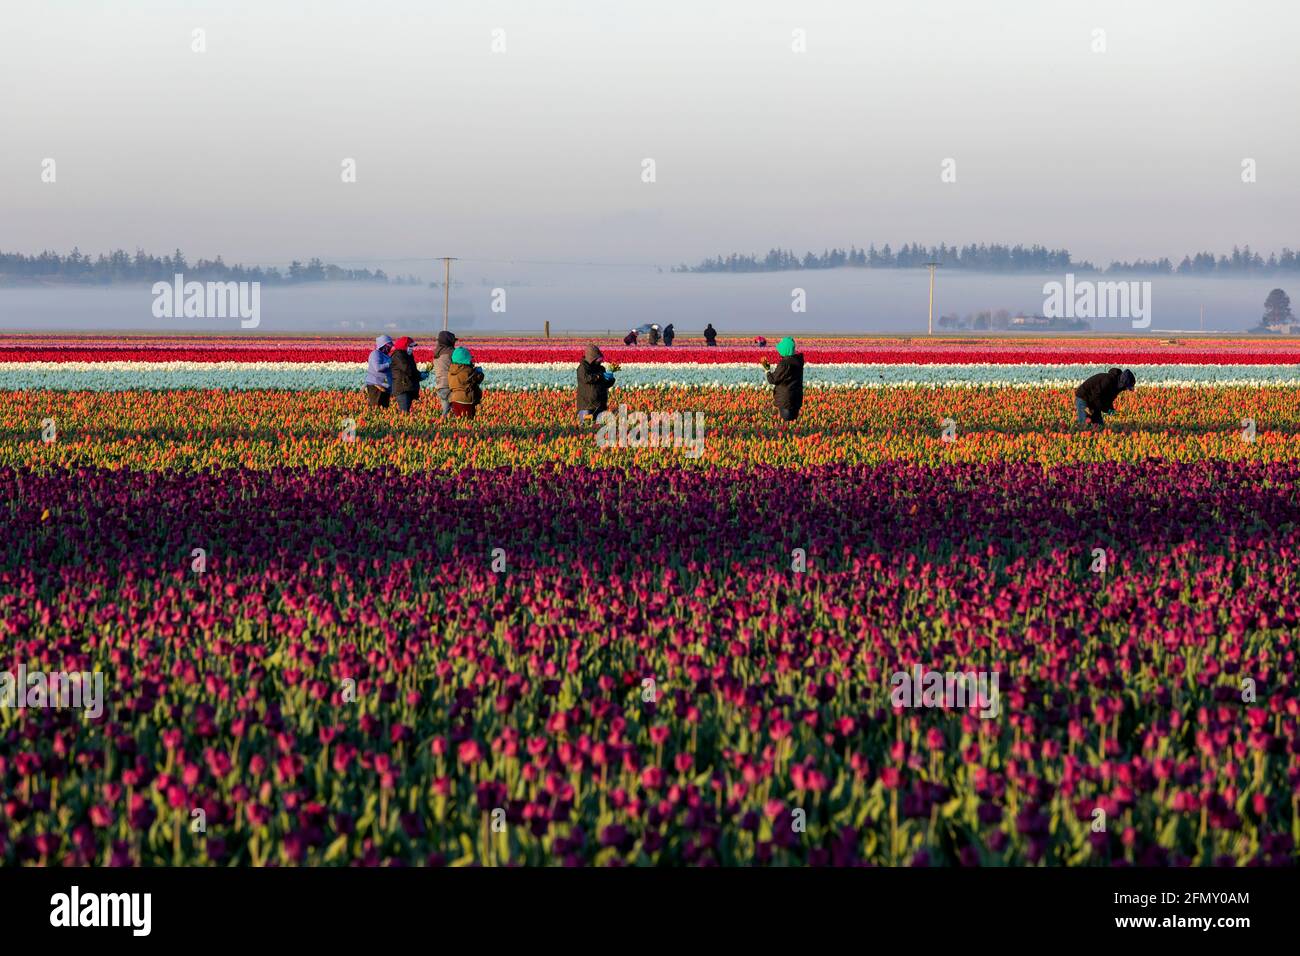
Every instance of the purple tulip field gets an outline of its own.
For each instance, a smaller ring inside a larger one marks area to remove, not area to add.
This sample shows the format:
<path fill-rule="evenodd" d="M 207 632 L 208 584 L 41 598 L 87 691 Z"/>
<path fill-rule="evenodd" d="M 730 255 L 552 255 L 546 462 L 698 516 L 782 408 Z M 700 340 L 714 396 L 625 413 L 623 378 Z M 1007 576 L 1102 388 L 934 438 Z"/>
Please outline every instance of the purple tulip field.
<path fill-rule="evenodd" d="M 8 521 L 0 558 L 0 645 L 9 671 L 87 673 L 103 679 L 97 708 L 17 706 L 0 709 L 0 860 L 9 865 L 547 865 L 1294 866 L 1300 779 L 1295 633 L 1300 622 L 1300 463 L 1206 459 L 1052 465 L 1023 462 L 696 466 L 664 469 L 575 465 L 398 471 L 390 468 L 232 467 L 201 469 L 5 466 L 0 474 Z"/>

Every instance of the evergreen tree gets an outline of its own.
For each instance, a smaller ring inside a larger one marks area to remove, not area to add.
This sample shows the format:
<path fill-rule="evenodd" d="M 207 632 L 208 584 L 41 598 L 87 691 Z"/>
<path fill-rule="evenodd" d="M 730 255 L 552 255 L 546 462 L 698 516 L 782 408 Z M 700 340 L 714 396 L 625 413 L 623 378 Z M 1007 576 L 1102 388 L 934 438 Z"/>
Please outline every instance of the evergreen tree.
<path fill-rule="evenodd" d="M 1275 288 L 1268 294 L 1265 304 L 1265 311 L 1260 324 L 1267 328 L 1274 329 L 1288 326 L 1294 319 L 1289 298 L 1281 288 Z"/>

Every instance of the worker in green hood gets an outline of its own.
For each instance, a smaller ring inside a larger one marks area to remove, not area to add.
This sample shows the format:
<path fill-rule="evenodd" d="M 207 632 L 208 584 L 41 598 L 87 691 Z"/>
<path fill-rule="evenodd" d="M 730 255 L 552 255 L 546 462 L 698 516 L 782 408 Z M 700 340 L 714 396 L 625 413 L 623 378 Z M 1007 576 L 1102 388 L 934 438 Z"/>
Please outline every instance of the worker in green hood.
<path fill-rule="evenodd" d="M 803 400 L 803 388 L 804 356 L 799 353 L 794 339 L 787 336 L 778 343 L 777 348 L 780 360 L 774 368 L 766 358 L 762 362 L 769 383 L 774 387 L 774 402 L 782 420 L 789 422 L 797 419 Z"/>

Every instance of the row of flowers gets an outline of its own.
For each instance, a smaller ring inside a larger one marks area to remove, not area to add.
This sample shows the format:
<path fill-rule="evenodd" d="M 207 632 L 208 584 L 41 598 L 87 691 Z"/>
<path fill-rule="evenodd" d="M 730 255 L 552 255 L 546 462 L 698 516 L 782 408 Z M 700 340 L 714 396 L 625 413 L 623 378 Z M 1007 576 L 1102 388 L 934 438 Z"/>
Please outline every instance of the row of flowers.
<path fill-rule="evenodd" d="M 0 710 L 0 864 L 960 864 L 1295 865 L 1300 824 L 1300 708 L 1292 636 L 1300 625 L 1300 464 L 1152 463 L 1103 467 L 984 465 L 711 469 L 667 475 L 578 468 L 412 475 L 352 470 L 142 474 L 0 469 L 8 522 L 0 550 L 0 670 L 95 671 L 105 678 L 102 715 L 47 707 Z M 898 673 L 983 674 L 984 689 L 962 700 L 894 695 Z"/>
<path fill-rule="evenodd" d="M 1300 339 L 1283 336 L 1161 338 L 1155 335 L 1021 336 L 1011 335 L 831 336 L 802 333 L 798 338 L 802 348 L 893 349 L 907 348 L 1006 351 L 1068 351 L 1081 348 L 1121 348 L 1157 351 L 1183 349 L 1220 351 L 1300 351 Z M 204 335 L 192 334 L 115 334 L 98 332 L 0 333 L 0 350 L 40 347 L 186 349 L 254 348 L 289 349 L 363 346 L 377 333 L 267 335 L 260 332 Z M 507 347 L 532 348 L 567 348 L 592 340 L 600 344 L 621 345 L 623 338 L 598 335 L 542 338 L 536 335 L 493 334 L 479 341 Z M 755 335 L 721 335 L 716 339 L 721 347 L 752 347 Z M 431 343 L 437 331 L 422 329 L 407 332 Z M 698 333 L 677 336 L 675 343 L 694 343 L 703 340 Z M 402 331 L 392 327 L 388 331 L 395 337 Z M 768 341 L 773 341 L 777 333 L 768 333 Z"/>
<path fill-rule="evenodd" d="M 968 343 L 933 343 L 923 340 L 904 344 L 896 340 L 858 342 L 801 340 L 799 346 L 812 364 L 831 364 L 1020 365 L 1098 364 L 1107 365 L 1283 365 L 1300 363 L 1300 349 L 1288 342 L 1205 342 L 1164 344 L 1131 340 L 1007 343 L 973 340 Z M 0 345 L 0 365 L 40 362 L 223 362 L 364 363 L 372 345 L 352 340 L 329 342 L 232 339 L 198 345 L 183 341 L 130 342 L 100 341 Z M 775 337 L 764 348 L 732 342 L 712 349 L 688 342 L 671 347 L 625 346 L 619 341 L 600 343 L 609 361 L 705 365 L 755 361 L 775 354 Z M 470 346 L 480 364 L 576 362 L 582 356 L 583 342 L 536 342 L 504 343 L 494 339 L 466 340 L 461 343 Z M 428 342 L 414 349 L 417 359 L 423 362 L 433 355 Z"/>
<path fill-rule="evenodd" d="M 0 364 L 0 391 L 35 389 L 77 390 L 246 389 L 342 390 L 362 387 L 364 363 L 338 362 L 307 363 L 274 361 L 259 362 L 243 361 L 200 362 L 186 361 L 42 362 Z M 1075 385 L 1107 366 L 1078 364 L 971 364 L 943 365 L 842 363 L 806 365 L 805 384 L 810 388 L 867 388 L 911 386 L 1030 387 L 1058 388 Z M 623 389 L 654 387 L 767 388 L 761 365 L 754 361 L 704 364 L 626 362 L 616 379 Z M 1300 365 L 1157 365 L 1130 365 L 1140 386 L 1300 386 Z M 575 362 L 498 362 L 485 365 L 485 389 L 506 391 L 571 387 L 575 378 Z"/>
<path fill-rule="evenodd" d="M 1070 462 L 1219 459 L 1249 461 L 1300 459 L 1300 388 L 1141 387 L 1117 400 L 1117 413 L 1103 432 L 1077 429 L 1072 388 L 934 387 L 809 390 L 797 422 L 781 422 L 767 390 L 660 387 L 614 392 L 614 416 L 674 412 L 700 426 L 689 437 L 703 436 L 697 454 L 686 455 L 682 445 L 600 441 L 597 426 L 577 423 L 573 389 L 488 390 L 474 420 L 443 418 L 435 399 L 417 401 L 412 414 L 369 407 L 360 391 L 22 391 L 8 393 L 0 408 L 0 464 L 43 469 L 88 466 L 140 469 L 393 467 L 405 472 L 577 464 L 608 468 L 699 469 L 719 465 L 777 465 L 794 468 L 827 463 L 1032 461 L 1052 466 Z"/>

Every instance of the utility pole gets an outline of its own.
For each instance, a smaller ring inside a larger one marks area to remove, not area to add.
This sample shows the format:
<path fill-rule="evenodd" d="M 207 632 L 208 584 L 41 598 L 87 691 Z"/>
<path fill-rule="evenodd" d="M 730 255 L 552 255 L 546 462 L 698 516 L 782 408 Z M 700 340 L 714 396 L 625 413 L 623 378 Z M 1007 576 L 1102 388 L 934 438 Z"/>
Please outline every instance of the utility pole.
<path fill-rule="evenodd" d="M 451 262 L 458 257 L 447 257 L 442 257 L 445 266 L 444 285 L 444 316 L 443 331 L 448 330 L 449 316 L 449 299 Z"/>
<path fill-rule="evenodd" d="M 933 316 L 934 294 L 935 269 L 941 264 L 936 261 L 930 261 L 924 264 L 929 268 L 929 311 L 928 334 L 933 335 Z"/>

